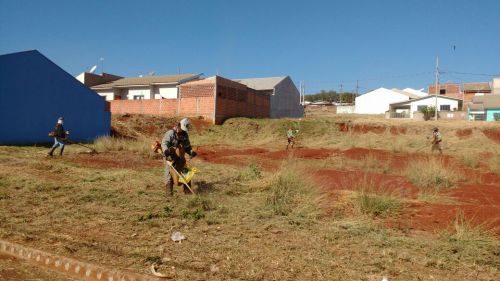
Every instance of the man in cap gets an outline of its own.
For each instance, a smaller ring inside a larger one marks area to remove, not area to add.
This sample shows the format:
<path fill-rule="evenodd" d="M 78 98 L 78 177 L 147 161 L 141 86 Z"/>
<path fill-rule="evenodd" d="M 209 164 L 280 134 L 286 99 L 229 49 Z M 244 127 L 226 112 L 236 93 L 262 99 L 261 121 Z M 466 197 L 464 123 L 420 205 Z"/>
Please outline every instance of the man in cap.
<path fill-rule="evenodd" d="M 295 136 L 294 132 L 290 126 L 289 129 L 287 131 L 287 137 L 288 143 L 286 149 L 287 151 L 290 145 L 293 150 L 294 143 L 295 137 Z"/>
<path fill-rule="evenodd" d="M 165 170 L 166 188 L 167 196 L 173 196 L 173 184 L 178 185 L 179 176 L 177 174 L 173 169 L 179 172 L 183 170 L 186 164 L 185 153 L 187 153 L 192 158 L 198 155 L 192 149 L 189 139 L 188 130 L 189 132 L 190 122 L 188 118 L 184 118 L 174 127 L 166 132 L 162 140 L 161 145 L 166 161 Z M 188 194 L 189 189 L 184 185 L 184 192 Z"/>
<path fill-rule="evenodd" d="M 53 131 L 49 133 L 49 136 L 53 136 L 54 138 L 54 144 L 51 149 L 48 153 L 47 156 L 53 156 L 54 152 L 57 147 L 60 147 L 60 150 L 59 155 L 62 156 L 63 154 L 64 148 L 65 146 L 64 141 L 66 140 L 67 136 L 69 133 L 69 131 L 64 131 L 63 123 L 64 123 L 63 117 L 59 117 L 57 122 Z"/>

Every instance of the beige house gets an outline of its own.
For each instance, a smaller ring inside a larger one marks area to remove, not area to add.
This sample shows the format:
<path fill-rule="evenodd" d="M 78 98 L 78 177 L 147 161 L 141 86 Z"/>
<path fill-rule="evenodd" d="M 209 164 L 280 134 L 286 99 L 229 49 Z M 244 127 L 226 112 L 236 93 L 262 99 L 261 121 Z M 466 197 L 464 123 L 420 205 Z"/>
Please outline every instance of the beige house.
<path fill-rule="evenodd" d="M 178 95 L 178 86 L 183 83 L 199 79 L 202 74 L 192 74 L 170 75 L 156 76 L 134 77 L 127 77 L 125 78 L 105 73 L 101 75 L 88 73 L 84 73 L 83 80 L 78 79 L 83 83 L 88 86 L 97 93 L 102 96 L 108 101 L 115 100 L 130 100 L 153 99 L 177 99 Z M 77 78 L 82 76 L 81 73 Z"/>

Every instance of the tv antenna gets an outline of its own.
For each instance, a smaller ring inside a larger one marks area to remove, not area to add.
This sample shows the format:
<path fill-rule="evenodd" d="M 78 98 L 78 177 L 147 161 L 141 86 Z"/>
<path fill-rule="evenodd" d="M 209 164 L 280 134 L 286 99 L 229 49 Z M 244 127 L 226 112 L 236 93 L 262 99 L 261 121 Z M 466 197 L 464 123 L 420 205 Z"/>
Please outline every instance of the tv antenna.
<path fill-rule="evenodd" d="M 88 72 L 89 73 L 94 73 L 97 67 L 97 65 L 93 65 L 95 66 L 92 66 Z"/>

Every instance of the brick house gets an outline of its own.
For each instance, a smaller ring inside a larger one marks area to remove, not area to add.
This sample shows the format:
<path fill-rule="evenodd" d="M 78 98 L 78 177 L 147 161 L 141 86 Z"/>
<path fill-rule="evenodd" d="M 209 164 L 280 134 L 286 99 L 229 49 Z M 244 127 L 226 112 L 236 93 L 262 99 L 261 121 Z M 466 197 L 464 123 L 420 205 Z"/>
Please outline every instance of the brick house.
<path fill-rule="evenodd" d="M 491 86 L 489 82 L 475 82 L 473 83 L 463 83 L 461 88 L 460 84 L 456 83 L 442 84 L 438 85 L 439 92 L 438 94 L 453 98 L 460 99 L 463 101 L 463 110 L 467 110 L 468 106 L 474 97 L 478 94 L 491 94 L 492 92 Z M 436 94 L 436 85 L 429 85 L 429 94 Z"/>
<path fill-rule="evenodd" d="M 221 124 L 227 119 L 233 117 L 260 117 L 264 118 L 270 116 L 270 95 L 267 93 L 260 92 L 234 81 L 218 76 L 215 76 L 207 78 L 194 80 L 178 85 L 178 96 L 174 99 L 164 99 L 116 100 L 110 101 L 110 108 L 112 113 L 132 113 L 162 115 L 196 117 L 202 117 L 217 124 Z"/>

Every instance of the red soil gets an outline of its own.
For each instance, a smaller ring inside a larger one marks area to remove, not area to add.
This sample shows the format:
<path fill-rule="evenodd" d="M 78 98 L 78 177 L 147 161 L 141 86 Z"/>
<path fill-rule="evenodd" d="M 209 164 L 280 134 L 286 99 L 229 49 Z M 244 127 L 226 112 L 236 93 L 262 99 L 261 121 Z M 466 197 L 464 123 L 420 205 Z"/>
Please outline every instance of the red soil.
<path fill-rule="evenodd" d="M 462 213 L 465 219 L 475 224 L 483 224 L 488 228 L 497 228 L 500 236 L 500 218 L 498 214 L 500 210 L 500 176 L 477 169 L 466 168 L 459 160 L 449 156 L 443 156 L 444 165 L 454 166 L 462 171 L 467 178 L 466 182 L 456 188 L 442 194 L 457 202 L 432 204 L 415 201 L 420 190 L 414 186 L 403 176 L 360 171 L 342 171 L 325 169 L 310 171 L 316 183 L 320 188 L 326 199 L 322 204 L 327 212 L 338 198 L 340 190 L 357 190 L 364 187 L 373 192 L 382 192 L 408 199 L 412 202 L 406 205 L 400 217 L 388 219 L 387 223 L 392 227 L 417 230 L 432 231 L 450 227 L 458 215 Z M 199 149 L 200 158 L 209 162 L 242 166 L 247 165 L 252 161 L 259 160 L 262 164 L 271 169 L 280 167 L 276 161 L 290 158 L 309 159 L 323 159 L 333 155 L 351 159 L 361 160 L 367 157 L 373 157 L 379 161 L 387 161 L 392 172 L 405 169 L 408 163 L 417 159 L 426 159 L 425 155 L 402 153 L 394 153 L 384 150 L 354 148 L 342 151 L 335 149 L 314 149 L 300 148 L 287 151 L 270 151 L 262 148 L 246 149 L 237 149 L 222 147 L 204 147 Z"/>
<path fill-rule="evenodd" d="M 406 128 L 391 126 L 390 129 L 390 133 L 393 135 L 401 135 L 399 134 L 403 135 L 407 133 L 407 128 Z"/>
<path fill-rule="evenodd" d="M 377 134 L 381 134 L 385 132 L 386 131 L 386 127 L 382 125 L 359 125 L 357 124 L 352 127 L 353 132 L 358 133 L 362 133 L 364 134 L 370 132 Z"/>
<path fill-rule="evenodd" d="M 499 130 L 487 129 L 488 130 L 483 130 L 483 134 L 490 139 L 500 143 L 500 132 Z"/>
<path fill-rule="evenodd" d="M 442 204 L 414 203 L 407 207 L 402 216 L 396 221 L 391 222 L 392 225 L 398 225 L 398 227 L 427 231 L 433 231 L 452 228 L 453 223 L 458 217 L 463 215 L 465 221 L 474 225 L 480 225 L 486 229 L 491 229 L 495 231 L 497 235 L 500 235 L 500 218 L 498 214 L 500 210 L 500 194 L 498 185 L 466 185 L 443 194 L 457 201 L 457 203 Z"/>
<path fill-rule="evenodd" d="M 466 129 L 458 130 L 456 132 L 456 136 L 460 138 L 460 139 L 464 139 L 470 137 L 472 134 L 472 129 L 468 128 L 470 129 Z"/>

